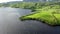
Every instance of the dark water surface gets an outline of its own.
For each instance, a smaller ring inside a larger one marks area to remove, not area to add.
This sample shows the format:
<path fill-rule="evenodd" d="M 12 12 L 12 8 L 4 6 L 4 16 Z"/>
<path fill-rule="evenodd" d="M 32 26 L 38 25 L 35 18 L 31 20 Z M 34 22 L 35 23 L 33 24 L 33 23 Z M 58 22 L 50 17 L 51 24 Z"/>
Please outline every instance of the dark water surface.
<path fill-rule="evenodd" d="M 19 18 L 20 17 L 24 15 L 30 14 L 31 12 L 31 10 L 25 9 L 14 8 L 10 8 L 6 7 L 7 8 L 0 8 L 0 34 L 60 34 L 60 26 L 56 26 L 56 27 L 49 26 L 46 24 L 42 23 L 38 21 L 32 20 L 20 21 Z"/>

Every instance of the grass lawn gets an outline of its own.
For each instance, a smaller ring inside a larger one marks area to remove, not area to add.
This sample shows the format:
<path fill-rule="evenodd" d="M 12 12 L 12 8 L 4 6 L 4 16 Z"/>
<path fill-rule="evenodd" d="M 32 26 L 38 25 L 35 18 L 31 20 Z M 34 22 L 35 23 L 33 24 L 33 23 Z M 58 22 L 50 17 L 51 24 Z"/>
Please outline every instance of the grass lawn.
<path fill-rule="evenodd" d="M 50 7 L 43 8 L 39 10 L 41 11 L 38 11 L 39 9 L 36 9 L 36 11 L 37 13 L 24 16 L 20 17 L 21 20 L 38 20 L 44 23 L 51 25 L 60 25 L 60 8 L 55 6 L 52 8 L 48 8 Z M 56 9 L 53 9 L 54 8 Z"/>

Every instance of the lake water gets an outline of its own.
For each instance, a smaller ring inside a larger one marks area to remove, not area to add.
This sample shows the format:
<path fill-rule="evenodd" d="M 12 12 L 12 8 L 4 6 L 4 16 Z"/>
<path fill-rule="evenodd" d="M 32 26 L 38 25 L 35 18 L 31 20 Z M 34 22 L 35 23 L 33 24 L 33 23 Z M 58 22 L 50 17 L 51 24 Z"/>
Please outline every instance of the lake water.
<path fill-rule="evenodd" d="M 48 25 L 38 21 L 34 20 L 32 20 L 20 21 L 19 18 L 20 17 L 24 15 L 30 14 L 31 12 L 31 10 L 27 9 L 23 9 L 15 8 L 11 8 L 5 7 L 7 8 L 0 8 L 0 34 L 60 34 L 60 26 L 52 27 L 53 26 L 48 26 Z"/>

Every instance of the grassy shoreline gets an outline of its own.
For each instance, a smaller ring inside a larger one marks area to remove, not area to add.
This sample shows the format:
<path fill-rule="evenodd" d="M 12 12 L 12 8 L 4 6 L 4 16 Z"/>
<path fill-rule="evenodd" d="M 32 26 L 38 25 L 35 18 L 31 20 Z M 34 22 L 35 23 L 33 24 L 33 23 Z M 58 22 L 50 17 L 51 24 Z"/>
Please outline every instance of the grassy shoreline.
<path fill-rule="evenodd" d="M 24 20 L 36 20 L 40 21 L 49 25 L 55 26 L 59 25 L 57 26 L 60 26 L 60 4 L 58 3 L 56 3 L 51 5 L 49 4 L 45 5 L 47 6 L 42 6 L 42 8 L 36 8 L 33 10 L 35 13 L 24 16 L 20 17 L 19 19 L 23 21 Z M 38 6 L 37 5 L 37 7 L 38 7 Z"/>
<path fill-rule="evenodd" d="M 25 16 L 20 17 L 21 20 L 36 20 L 40 21 L 49 25 L 54 25 L 52 26 L 60 25 L 60 5 L 54 5 L 51 9 L 51 6 L 48 6 L 39 10 L 40 9 L 35 9 L 36 11 L 35 12 L 37 13 L 27 15 Z"/>

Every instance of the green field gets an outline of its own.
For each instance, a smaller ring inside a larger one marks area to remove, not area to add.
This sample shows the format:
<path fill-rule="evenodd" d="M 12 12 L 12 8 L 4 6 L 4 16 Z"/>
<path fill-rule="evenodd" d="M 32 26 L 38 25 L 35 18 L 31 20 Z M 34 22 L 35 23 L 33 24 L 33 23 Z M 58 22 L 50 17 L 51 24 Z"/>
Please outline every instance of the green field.
<path fill-rule="evenodd" d="M 24 16 L 20 17 L 21 20 L 38 20 L 44 23 L 51 25 L 60 25 L 60 4 L 56 3 L 56 4 L 49 6 L 51 5 L 45 6 L 44 7 L 39 9 L 35 9 L 36 11 L 35 10 L 36 13 L 31 14 Z"/>

